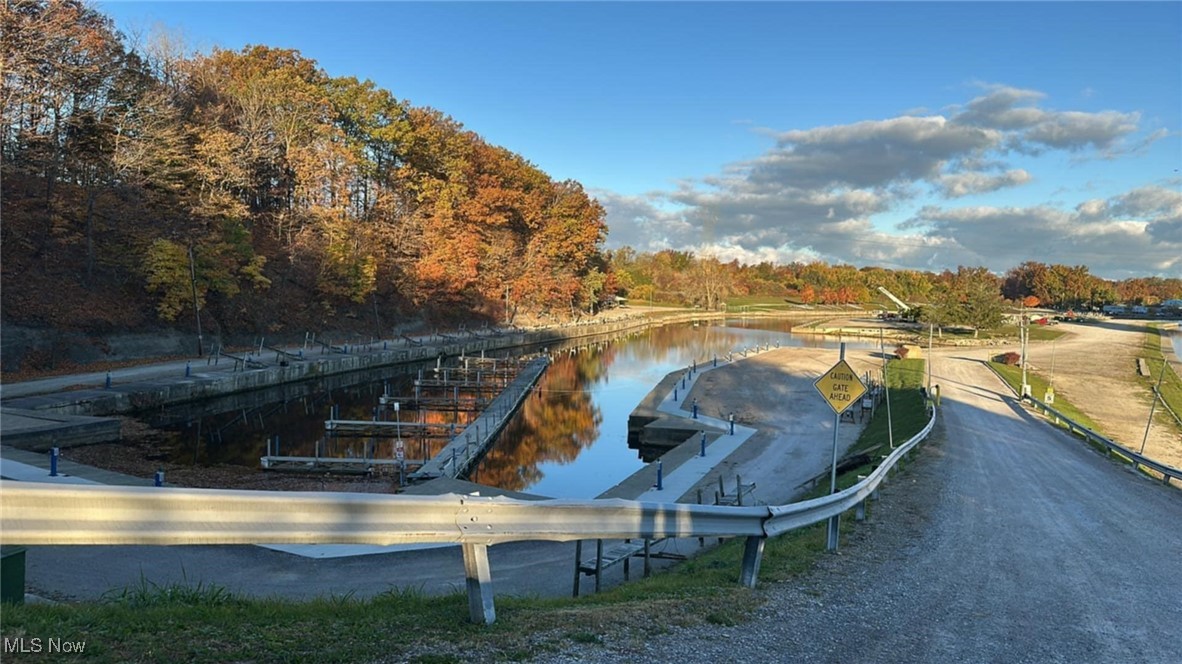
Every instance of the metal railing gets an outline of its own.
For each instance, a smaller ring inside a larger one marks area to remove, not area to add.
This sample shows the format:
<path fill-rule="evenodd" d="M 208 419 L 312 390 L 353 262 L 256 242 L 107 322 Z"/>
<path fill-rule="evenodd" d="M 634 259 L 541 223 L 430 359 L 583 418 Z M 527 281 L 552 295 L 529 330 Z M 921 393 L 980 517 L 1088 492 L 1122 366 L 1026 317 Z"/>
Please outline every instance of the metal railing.
<path fill-rule="evenodd" d="M 766 538 L 833 518 L 854 507 L 861 519 L 866 503 L 894 468 L 930 433 L 935 419 L 934 410 L 925 428 L 889 455 L 869 477 L 836 494 L 788 505 L 737 507 L 673 503 L 650 503 L 616 499 L 524 501 L 500 497 L 448 495 L 431 497 L 320 492 L 283 492 L 58 484 L 0 481 L 0 543 L 30 545 L 379 544 L 456 543 L 463 547 L 471 621 L 488 624 L 495 620 L 487 546 L 500 543 L 531 540 L 564 541 L 603 539 L 701 537 L 747 537 L 740 582 L 754 587 Z"/>
<path fill-rule="evenodd" d="M 1160 473 L 1165 483 L 1169 485 L 1171 478 L 1182 480 L 1182 470 L 1169 466 L 1147 457 L 1124 446 L 1072 420 L 1051 406 L 1031 396 L 1026 396 L 1022 399 L 1028 402 L 1038 411 L 1042 412 L 1058 424 L 1064 425 L 1071 433 L 1076 434 L 1093 443 L 1104 447 L 1107 454 L 1118 454 L 1130 460 L 1134 469 L 1144 467 Z"/>
<path fill-rule="evenodd" d="M 1182 480 L 1182 471 L 1149 458 L 1118 443 L 1071 419 L 1048 404 L 1029 395 L 1022 395 L 987 361 L 984 365 L 996 375 L 1001 382 L 1018 398 L 1019 402 L 1028 401 L 1034 408 L 1053 420 L 1058 425 L 1065 426 L 1069 432 L 1080 436 L 1086 440 L 1104 447 L 1107 455 L 1118 454 L 1128 459 L 1135 470 L 1143 466 L 1162 474 L 1163 483 L 1170 484 L 1171 478 Z M 1154 398 L 1161 398 L 1156 393 Z"/>

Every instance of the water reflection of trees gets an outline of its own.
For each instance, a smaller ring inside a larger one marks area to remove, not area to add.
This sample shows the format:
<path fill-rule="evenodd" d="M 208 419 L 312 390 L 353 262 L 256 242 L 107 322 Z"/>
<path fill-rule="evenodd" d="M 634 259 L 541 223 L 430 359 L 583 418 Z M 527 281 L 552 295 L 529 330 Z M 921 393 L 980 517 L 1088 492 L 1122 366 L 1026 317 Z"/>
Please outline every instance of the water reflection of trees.
<path fill-rule="evenodd" d="M 543 463 L 570 464 L 599 438 L 603 415 L 588 390 L 608 378 L 610 369 L 616 361 L 641 366 L 681 366 L 694 359 L 705 361 L 736 349 L 765 342 L 792 328 L 790 321 L 730 321 L 728 326 L 706 321 L 698 326 L 683 325 L 658 327 L 632 337 L 573 354 L 560 353 L 539 383 L 539 394 L 528 399 L 479 468 L 473 480 L 517 491 L 538 483 Z M 338 406 L 340 419 L 369 420 L 385 387 L 394 395 L 412 395 L 414 375 L 401 372 L 385 380 L 326 391 L 244 411 L 194 418 L 188 425 L 169 427 L 178 437 L 166 443 L 168 458 L 175 463 L 220 464 L 257 467 L 269 440 L 278 435 L 282 455 L 313 456 L 333 406 Z M 385 437 L 371 441 L 364 438 L 339 439 L 332 448 L 321 448 L 322 454 L 337 456 L 363 456 L 372 448 L 375 457 L 393 458 L 393 438 Z M 438 411 L 415 412 L 404 405 L 398 416 L 403 422 L 455 423 L 459 431 L 473 414 Z M 433 455 L 446 441 L 440 437 L 425 443 L 403 430 L 407 458 Z M 461 390 L 461 397 L 474 396 Z"/>
<path fill-rule="evenodd" d="M 480 463 L 472 478 L 479 483 L 511 490 L 523 490 L 538 483 L 542 479 L 541 463 L 572 463 L 584 449 L 590 447 L 598 438 L 602 415 L 590 397 L 589 387 L 601 380 L 619 348 L 612 344 L 597 350 L 587 350 L 573 355 L 565 354 L 557 356 L 539 382 L 534 394 L 527 399 L 518 415 L 506 426 L 497 443 Z"/>

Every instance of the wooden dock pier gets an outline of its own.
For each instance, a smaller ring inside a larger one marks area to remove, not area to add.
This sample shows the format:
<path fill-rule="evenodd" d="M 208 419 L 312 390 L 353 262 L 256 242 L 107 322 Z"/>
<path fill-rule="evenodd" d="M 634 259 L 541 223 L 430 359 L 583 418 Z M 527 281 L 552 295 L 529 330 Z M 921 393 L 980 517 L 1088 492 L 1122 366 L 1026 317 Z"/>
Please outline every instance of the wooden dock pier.
<path fill-rule="evenodd" d="M 549 359 L 543 356 L 530 361 L 507 387 L 490 403 L 488 408 L 462 431 L 457 434 L 438 454 L 409 476 L 411 480 L 421 481 L 440 477 L 459 478 L 467 475 L 474 463 L 480 459 L 505 425 L 528 395 L 549 364 Z"/>
<path fill-rule="evenodd" d="M 401 477 L 416 481 L 443 477 L 458 478 L 466 475 L 476 461 L 480 459 L 524 400 L 549 364 L 549 358 L 542 356 L 525 363 L 500 360 L 502 367 L 511 365 L 518 369 L 515 377 L 501 385 L 483 381 L 477 383 L 491 394 L 494 389 L 500 393 L 494 397 L 459 398 L 457 381 L 441 381 L 455 396 L 425 397 L 420 394 L 408 401 L 426 410 L 481 412 L 469 424 L 400 421 L 398 413 L 405 402 L 388 394 L 382 395 L 380 409 L 383 417 L 372 420 L 345 420 L 332 418 L 325 421 L 325 437 L 316 443 L 314 456 L 280 456 L 277 440 L 273 449 L 269 440 L 266 455 L 260 459 L 262 469 L 297 472 L 326 472 L 359 474 L 397 472 Z M 360 456 L 339 457 L 330 455 L 330 442 L 352 438 L 371 438 Z M 443 439 L 448 441 L 433 458 L 428 459 L 430 448 L 427 439 Z M 408 441 L 419 447 L 420 457 L 414 460 L 404 458 Z M 375 454 L 379 439 L 388 440 L 389 456 Z M 385 419 L 391 406 L 395 412 L 395 421 Z M 416 467 L 408 477 L 406 470 Z"/>

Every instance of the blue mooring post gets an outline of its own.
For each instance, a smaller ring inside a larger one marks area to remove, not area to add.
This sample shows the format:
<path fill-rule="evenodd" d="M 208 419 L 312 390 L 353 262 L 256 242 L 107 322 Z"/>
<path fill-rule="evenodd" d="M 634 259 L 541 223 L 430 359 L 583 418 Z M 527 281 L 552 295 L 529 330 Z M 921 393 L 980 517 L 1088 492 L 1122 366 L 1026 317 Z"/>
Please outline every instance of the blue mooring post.
<path fill-rule="evenodd" d="M 685 386 L 685 382 L 686 378 L 685 374 L 683 374 L 681 382 L 681 386 L 684 390 Z"/>
<path fill-rule="evenodd" d="M 706 439 L 704 429 L 700 434 L 700 457 L 706 457 Z"/>
<path fill-rule="evenodd" d="M 657 473 L 657 477 L 656 490 L 663 490 L 663 464 L 661 460 L 658 460 Z"/>
<path fill-rule="evenodd" d="M 698 419 L 698 405 L 696 397 L 692 404 L 692 419 Z"/>
<path fill-rule="evenodd" d="M 185 377 L 190 377 L 191 375 L 191 362 L 187 361 L 185 371 Z"/>
<path fill-rule="evenodd" d="M 106 389 L 110 389 L 112 385 L 110 371 L 107 371 L 105 381 L 105 387 Z"/>
<path fill-rule="evenodd" d="M 729 417 L 730 435 L 734 435 L 735 431 L 735 417 L 732 412 Z"/>
<path fill-rule="evenodd" d="M 678 401 L 678 389 L 675 385 L 675 388 L 673 394 L 673 401 L 676 402 Z"/>
<path fill-rule="evenodd" d="M 60 447 L 53 447 L 51 451 L 51 458 L 50 477 L 58 477 L 58 461 L 60 454 Z"/>
<path fill-rule="evenodd" d="M 158 469 L 155 474 L 154 479 L 154 487 L 162 487 L 164 482 L 164 472 L 162 469 Z"/>

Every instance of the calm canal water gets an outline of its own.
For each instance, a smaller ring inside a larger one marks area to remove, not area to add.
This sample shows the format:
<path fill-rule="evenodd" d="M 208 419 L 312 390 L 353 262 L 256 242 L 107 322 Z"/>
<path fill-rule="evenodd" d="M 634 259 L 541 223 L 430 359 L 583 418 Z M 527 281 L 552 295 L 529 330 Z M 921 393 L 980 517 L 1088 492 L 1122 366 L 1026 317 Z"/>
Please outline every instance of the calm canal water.
<path fill-rule="evenodd" d="M 665 375 L 698 361 L 745 347 L 778 343 L 782 346 L 837 347 L 838 340 L 811 335 L 792 335 L 792 320 L 733 320 L 722 322 L 660 327 L 631 337 L 572 352 L 560 351 L 528 399 L 472 474 L 472 481 L 502 488 L 564 498 L 592 498 L 644 466 L 636 451 L 627 447 L 627 419 L 632 410 Z M 176 433 L 172 461 L 187 463 L 224 463 L 257 468 L 269 440 L 278 435 L 281 454 L 311 456 L 324 433 L 324 423 L 336 405 L 340 419 L 370 420 L 383 390 L 395 395 L 411 395 L 416 367 L 353 386 L 321 391 L 252 408 L 168 423 L 167 412 L 154 422 Z M 376 456 L 392 457 L 391 441 L 355 438 L 334 440 L 324 452 L 334 456 L 363 456 L 368 445 L 374 446 Z M 407 458 L 415 458 L 444 444 L 442 438 L 407 443 Z M 428 421 L 465 423 L 467 415 L 432 412 Z M 418 415 L 403 411 L 399 416 L 402 421 L 413 421 Z M 854 342 L 848 346 L 875 347 L 872 343 Z"/>

